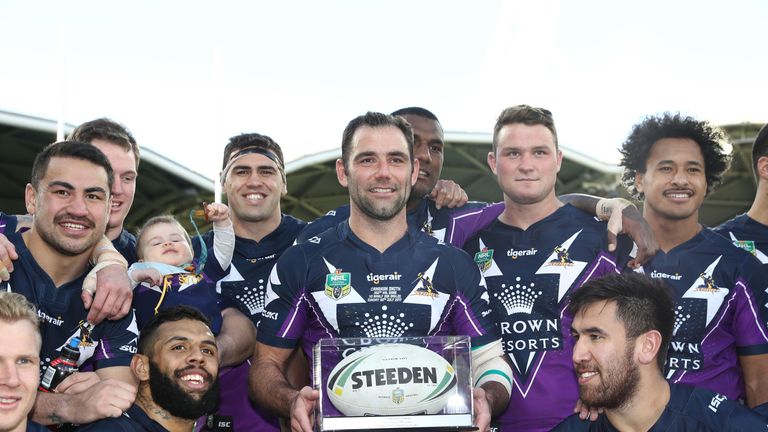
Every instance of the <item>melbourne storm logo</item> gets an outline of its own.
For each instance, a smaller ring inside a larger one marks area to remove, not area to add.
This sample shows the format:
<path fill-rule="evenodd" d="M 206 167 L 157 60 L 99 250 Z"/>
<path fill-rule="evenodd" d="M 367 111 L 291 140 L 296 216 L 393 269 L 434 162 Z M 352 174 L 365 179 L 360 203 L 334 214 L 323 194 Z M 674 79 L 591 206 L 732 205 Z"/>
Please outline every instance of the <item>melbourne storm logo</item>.
<path fill-rule="evenodd" d="M 675 311 L 675 320 L 673 330 L 673 336 L 668 355 L 667 365 L 669 369 L 667 377 L 671 379 L 678 370 L 698 370 L 703 367 L 704 357 L 701 351 L 701 342 L 704 338 L 707 329 L 713 321 L 730 291 L 728 288 L 718 286 L 715 274 L 715 269 L 723 256 L 719 256 L 696 278 L 677 303 Z"/>

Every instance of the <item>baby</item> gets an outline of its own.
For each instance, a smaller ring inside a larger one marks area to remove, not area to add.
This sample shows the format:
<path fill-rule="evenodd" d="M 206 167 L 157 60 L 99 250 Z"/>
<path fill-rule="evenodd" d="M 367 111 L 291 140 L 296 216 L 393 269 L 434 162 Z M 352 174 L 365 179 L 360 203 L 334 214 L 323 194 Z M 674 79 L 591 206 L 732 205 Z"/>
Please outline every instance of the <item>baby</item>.
<path fill-rule="evenodd" d="M 140 260 L 128 269 L 128 274 L 134 287 L 134 305 L 139 330 L 161 309 L 180 304 L 192 306 L 200 310 L 211 320 L 213 332 L 218 333 L 221 323 L 221 314 L 214 282 L 224 276 L 234 254 L 235 236 L 227 205 L 215 203 L 206 205 L 205 212 L 208 219 L 213 222 L 214 235 L 213 248 L 207 251 L 207 260 L 203 263 L 195 262 L 192 241 L 185 230 L 173 216 L 167 215 L 153 217 L 146 222 L 137 235 L 137 254 Z"/>

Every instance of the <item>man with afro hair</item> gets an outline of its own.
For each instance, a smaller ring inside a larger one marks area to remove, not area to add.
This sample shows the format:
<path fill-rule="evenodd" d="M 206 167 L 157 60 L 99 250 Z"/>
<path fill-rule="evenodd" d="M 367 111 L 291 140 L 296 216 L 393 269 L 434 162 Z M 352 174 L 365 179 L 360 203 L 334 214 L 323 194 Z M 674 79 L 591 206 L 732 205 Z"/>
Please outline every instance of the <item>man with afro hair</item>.
<path fill-rule="evenodd" d="M 675 304 L 675 318 L 671 343 L 665 369 L 665 377 L 673 383 L 681 383 L 704 387 L 733 399 L 743 399 L 751 408 L 768 402 L 768 298 L 766 291 L 768 280 L 758 260 L 750 254 L 736 247 L 728 240 L 699 224 L 699 210 L 705 197 L 719 182 L 730 160 L 724 149 L 725 136 L 722 131 L 706 122 L 679 114 L 664 114 L 648 117 L 635 125 L 621 148 L 624 184 L 635 197 L 643 201 L 643 215 L 659 241 L 660 251 L 647 263 L 638 269 L 653 278 L 663 280 L 672 287 Z"/>

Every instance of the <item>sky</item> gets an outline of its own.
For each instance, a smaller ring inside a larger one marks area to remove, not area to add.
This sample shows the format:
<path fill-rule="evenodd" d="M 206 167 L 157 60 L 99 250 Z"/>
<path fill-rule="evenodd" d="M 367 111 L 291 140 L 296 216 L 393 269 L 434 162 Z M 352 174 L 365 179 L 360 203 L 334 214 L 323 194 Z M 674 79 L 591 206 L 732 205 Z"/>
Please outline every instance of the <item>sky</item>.
<path fill-rule="evenodd" d="M 646 0 L 641 2 L 612 0 L 460 1 L 445 0 L 329 1 L 103 1 L 3 0 L 0 4 L 0 110 L 66 121 L 73 124 L 105 116 L 127 125 L 140 144 L 211 178 L 220 170 L 221 154 L 228 137 L 247 131 L 270 135 L 282 146 L 287 161 L 340 146 L 342 131 L 350 119 L 369 110 L 387 112 L 406 106 L 423 106 L 436 113 L 446 131 L 490 133 L 502 108 L 522 103 L 549 108 L 555 116 L 560 144 L 606 162 L 618 161 L 617 148 L 635 123 L 647 115 L 674 110 L 719 124 L 768 121 L 768 91 L 765 25 L 768 20 L 768 4 L 765 0 L 699 1 Z"/>

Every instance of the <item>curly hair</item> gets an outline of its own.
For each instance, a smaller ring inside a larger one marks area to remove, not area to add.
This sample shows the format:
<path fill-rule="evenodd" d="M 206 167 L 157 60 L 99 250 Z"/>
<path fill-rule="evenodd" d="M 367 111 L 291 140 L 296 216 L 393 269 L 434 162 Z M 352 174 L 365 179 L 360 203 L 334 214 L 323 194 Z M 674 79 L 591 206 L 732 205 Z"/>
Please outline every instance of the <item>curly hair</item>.
<path fill-rule="evenodd" d="M 699 121 L 691 117 L 669 112 L 654 116 L 649 116 L 639 123 L 633 126 L 632 131 L 619 150 L 622 156 L 620 164 L 625 169 L 622 178 L 622 183 L 635 198 L 642 199 L 644 195 L 635 188 L 635 181 L 637 173 L 645 173 L 647 161 L 653 146 L 658 141 L 665 138 L 684 138 L 691 139 L 699 145 L 704 158 L 704 168 L 707 184 L 707 194 L 713 191 L 716 186 L 721 182 L 722 176 L 729 166 L 730 156 L 725 152 L 724 145 L 727 141 L 725 133 L 720 129 L 705 121 Z"/>

